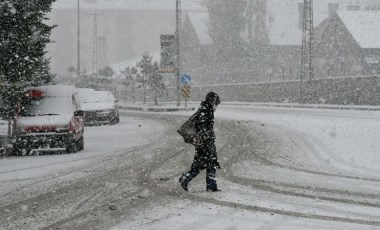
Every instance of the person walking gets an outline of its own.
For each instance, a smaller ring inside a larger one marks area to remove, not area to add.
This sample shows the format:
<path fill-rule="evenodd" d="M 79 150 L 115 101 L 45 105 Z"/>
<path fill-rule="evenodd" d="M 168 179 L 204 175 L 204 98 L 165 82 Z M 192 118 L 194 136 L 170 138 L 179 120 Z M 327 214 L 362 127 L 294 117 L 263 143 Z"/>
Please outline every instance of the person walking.
<path fill-rule="evenodd" d="M 189 182 L 197 176 L 202 170 L 206 169 L 206 190 L 213 192 L 220 191 L 217 186 L 216 177 L 216 168 L 220 169 L 220 164 L 218 163 L 215 143 L 215 139 L 216 139 L 213 127 L 214 125 L 214 113 L 217 107 L 221 102 L 220 98 L 217 94 L 213 92 L 209 92 L 206 96 L 205 101 L 202 101 L 197 113 L 195 124 L 196 131 L 199 135 L 199 142 L 195 146 L 195 154 L 193 162 L 189 171 L 182 174 L 182 175 L 179 179 L 182 188 L 186 191 L 188 191 L 188 186 Z"/>

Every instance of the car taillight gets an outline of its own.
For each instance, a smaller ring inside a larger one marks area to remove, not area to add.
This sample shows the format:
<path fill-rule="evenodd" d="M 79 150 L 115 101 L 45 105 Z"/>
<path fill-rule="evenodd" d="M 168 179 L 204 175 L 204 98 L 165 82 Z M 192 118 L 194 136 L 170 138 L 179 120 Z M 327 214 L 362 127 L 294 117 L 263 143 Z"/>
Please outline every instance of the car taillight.
<path fill-rule="evenodd" d="M 30 90 L 26 92 L 25 95 L 26 98 L 35 99 L 41 99 L 41 98 L 45 97 L 45 95 L 42 91 L 36 90 Z"/>

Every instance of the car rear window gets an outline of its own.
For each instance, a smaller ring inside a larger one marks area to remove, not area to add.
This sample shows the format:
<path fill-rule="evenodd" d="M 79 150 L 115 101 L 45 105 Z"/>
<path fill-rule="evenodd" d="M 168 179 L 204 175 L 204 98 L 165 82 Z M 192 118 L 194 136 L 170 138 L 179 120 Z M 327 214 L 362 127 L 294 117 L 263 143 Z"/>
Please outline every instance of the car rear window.
<path fill-rule="evenodd" d="M 22 106 L 20 115 L 23 116 L 35 116 L 52 115 L 56 115 L 67 114 L 71 112 L 71 109 L 70 98 L 66 97 L 45 97 L 44 99 L 38 100 L 33 99 L 25 100 L 24 101 Z"/>

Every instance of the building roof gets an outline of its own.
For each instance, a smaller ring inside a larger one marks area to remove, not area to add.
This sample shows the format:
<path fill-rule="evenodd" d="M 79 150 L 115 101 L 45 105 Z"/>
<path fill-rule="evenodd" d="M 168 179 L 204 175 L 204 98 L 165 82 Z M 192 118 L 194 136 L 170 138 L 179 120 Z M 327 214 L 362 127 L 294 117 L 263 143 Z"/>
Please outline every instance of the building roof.
<path fill-rule="evenodd" d="M 188 13 L 188 17 L 195 31 L 200 43 L 200 45 L 212 45 L 213 43 L 211 36 L 210 38 L 209 23 L 209 17 L 208 12 L 194 12 L 192 13 Z"/>
<path fill-rule="evenodd" d="M 270 45 L 289 45 L 300 46 L 302 43 L 302 30 L 299 26 L 299 15 L 298 4 L 304 2 L 304 0 L 268 0 L 267 12 L 270 19 L 268 19 L 269 22 L 267 26 L 269 30 L 269 41 Z M 323 21 L 329 17 L 329 13 L 328 6 L 329 3 L 339 3 L 339 7 L 341 10 L 345 10 L 347 6 L 351 4 L 352 1 L 344 0 L 318 0 L 313 2 L 314 10 L 313 8 L 314 18 L 314 27 L 318 27 Z M 360 1 L 362 9 L 363 8 L 372 2 L 369 0 L 362 0 Z"/>
<path fill-rule="evenodd" d="M 338 11 L 338 14 L 344 24 L 361 48 L 380 48 L 380 11 Z"/>
<path fill-rule="evenodd" d="M 80 7 L 83 9 L 127 9 L 134 10 L 145 9 L 172 10 L 176 10 L 176 2 L 173 0 L 80 0 Z M 53 8 L 58 9 L 73 9 L 77 8 L 77 0 L 58 0 L 53 4 Z M 182 2 L 182 9 L 187 10 L 204 10 L 204 7 L 200 5 L 201 0 L 187 0 Z"/>

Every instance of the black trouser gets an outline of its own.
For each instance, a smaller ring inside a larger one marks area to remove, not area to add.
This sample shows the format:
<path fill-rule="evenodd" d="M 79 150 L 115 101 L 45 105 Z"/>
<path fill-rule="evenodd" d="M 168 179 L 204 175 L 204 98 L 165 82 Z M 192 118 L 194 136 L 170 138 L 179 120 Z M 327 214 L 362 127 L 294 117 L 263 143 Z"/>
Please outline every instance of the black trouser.
<path fill-rule="evenodd" d="M 199 174 L 202 170 L 206 169 L 206 189 L 209 190 L 215 190 L 217 189 L 216 176 L 216 165 L 213 164 L 214 161 L 211 159 L 209 153 L 202 148 L 198 147 L 197 149 L 196 147 L 196 154 L 193 161 L 190 171 L 184 174 L 184 182 L 187 184 Z"/>

